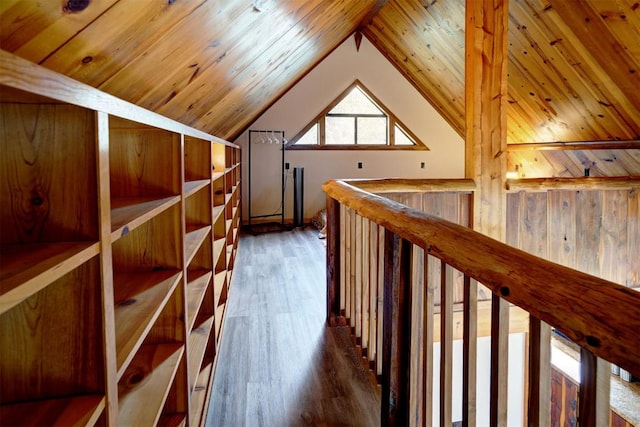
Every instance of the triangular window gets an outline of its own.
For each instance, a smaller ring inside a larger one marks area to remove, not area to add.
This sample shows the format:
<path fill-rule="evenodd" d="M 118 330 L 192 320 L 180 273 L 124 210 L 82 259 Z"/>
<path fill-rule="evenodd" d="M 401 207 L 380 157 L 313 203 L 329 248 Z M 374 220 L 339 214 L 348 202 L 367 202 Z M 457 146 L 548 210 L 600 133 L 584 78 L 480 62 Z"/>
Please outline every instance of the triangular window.
<path fill-rule="evenodd" d="M 427 150 L 429 149 L 420 141 L 383 105 L 357 80 L 325 109 L 297 135 L 287 144 L 286 149 L 374 149 Z"/>

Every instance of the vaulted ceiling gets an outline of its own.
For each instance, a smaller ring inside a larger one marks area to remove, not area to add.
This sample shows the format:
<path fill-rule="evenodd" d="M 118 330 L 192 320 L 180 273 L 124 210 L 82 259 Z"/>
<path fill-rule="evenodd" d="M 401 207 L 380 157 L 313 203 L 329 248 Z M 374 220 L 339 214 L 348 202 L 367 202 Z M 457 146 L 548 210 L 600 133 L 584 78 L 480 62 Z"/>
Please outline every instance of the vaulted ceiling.
<path fill-rule="evenodd" d="M 0 47 L 8 51 L 124 99 L 226 139 L 233 139 L 338 45 L 357 31 L 365 35 L 461 135 L 464 131 L 464 0 L 47 0 L 1 0 L 0 5 Z M 511 144 L 553 141 L 629 141 L 630 149 L 535 152 L 528 150 L 513 151 L 509 161 L 523 171 L 537 169 L 536 175 L 561 176 L 580 175 L 587 165 L 602 175 L 640 175 L 640 57 L 640 2 L 633 0 L 510 0 L 508 88 L 508 139 Z"/>

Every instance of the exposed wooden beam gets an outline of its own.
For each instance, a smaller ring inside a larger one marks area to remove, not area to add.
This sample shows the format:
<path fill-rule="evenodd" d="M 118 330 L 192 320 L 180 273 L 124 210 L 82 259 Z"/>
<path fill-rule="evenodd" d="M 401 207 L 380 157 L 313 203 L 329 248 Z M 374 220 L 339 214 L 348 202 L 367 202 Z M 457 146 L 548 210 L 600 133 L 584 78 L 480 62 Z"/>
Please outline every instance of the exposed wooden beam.
<path fill-rule="evenodd" d="M 513 192 L 522 191 L 572 190 L 610 190 L 614 189 L 621 190 L 628 190 L 640 188 L 640 177 L 582 177 L 578 178 L 548 178 L 510 179 L 506 181 L 506 189 Z"/>
<path fill-rule="evenodd" d="M 506 113 L 507 99 L 508 27 L 508 2 L 492 0 L 466 0 L 465 52 L 465 111 L 466 123 L 465 146 L 466 156 L 465 177 L 474 179 L 478 187 L 474 199 L 473 229 L 504 243 L 506 232 L 506 195 L 503 182 L 506 173 L 507 125 Z M 491 350 L 490 423 L 494 426 L 507 426 L 507 409 L 509 310 L 508 303 L 497 294 L 492 293 Z M 463 420 L 467 425 L 474 414 L 465 414 Z"/>
<path fill-rule="evenodd" d="M 507 151 L 511 152 L 515 151 L 538 150 L 603 150 L 626 149 L 640 149 L 640 140 L 631 140 L 627 141 L 586 141 L 564 142 L 525 143 L 509 144 L 507 146 Z"/>

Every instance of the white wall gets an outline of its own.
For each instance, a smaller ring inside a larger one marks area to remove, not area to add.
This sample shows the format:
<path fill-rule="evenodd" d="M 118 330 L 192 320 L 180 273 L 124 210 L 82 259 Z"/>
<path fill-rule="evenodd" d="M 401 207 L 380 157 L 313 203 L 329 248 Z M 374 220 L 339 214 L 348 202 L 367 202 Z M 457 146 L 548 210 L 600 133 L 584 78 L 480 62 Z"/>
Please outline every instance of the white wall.
<path fill-rule="evenodd" d="M 290 173 L 296 167 L 304 167 L 304 217 L 309 218 L 326 205 L 326 200 L 321 188 L 322 183 L 334 178 L 364 178 L 387 177 L 422 178 L 462 178 L 464 174 L 464 142 L 430 105 L 373 46 L 367 39 L 363 38 L 360 50 L 356 51 L 354 39 L 350 37 L 248 128 L 254 130 L 272 129 L 284 130 L 287 138 L 292 138 L 355 80 L 359 80 L 422 141 L 429 147 L 431 151 L 285 151 L 285 161 L 291 165 Z M 253 144 L 251 168 L 252 216 L 274 213 L 279 209 L 281 183 L 280 173 L 281 145 Z M 248 210 L 248 131 L 234 141 L 243 147 L 243 216 L 246 221 Z M 293 179 L 288 175 L 285 201 L 287 219 L 292 217 Z M 356 168 L 358 161 L 363 163 L 363 169 Z M 421 161 L 425 163 L 425 169 L 420 168 Z"/>

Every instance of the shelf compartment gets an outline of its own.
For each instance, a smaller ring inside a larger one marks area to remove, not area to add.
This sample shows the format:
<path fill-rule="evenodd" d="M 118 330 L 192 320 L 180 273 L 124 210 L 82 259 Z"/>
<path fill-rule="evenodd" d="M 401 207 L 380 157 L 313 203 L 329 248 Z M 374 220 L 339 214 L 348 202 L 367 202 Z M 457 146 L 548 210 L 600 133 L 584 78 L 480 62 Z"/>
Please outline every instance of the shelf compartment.
<path fill-rule="evenodd" d="M 215 334 L 216 344 L 219 342 L 220 338 L 220 334 L 222 329 L 222 325 L 224 321 L 224 314 L 226 306 L 226 303 L 223 303 L 216 307 L 215 320 Z M 226 300 L 226 296 L 225 294 L 225 298 Z"/>
<path fill-rule="evenodd" d="M 189 336 L 189 384 L 190 390 L 194 389 L 196 384 L 197 376 L 200 370 L 202 362 L 206 354 L 207 346 L 209 342 L 214 321 L 213 314 L 210 317 L 202 316 L 197 323 L 197 327 L 192 330 Z"/>
<path fill-rule="evenodd" d="M 191 419 L 193 425 L 204 425 L 204 419 L 207 414 L 207 408 L 209 401 L 208 397 L 210 392 L 210 387 L 212 378 L 213 366 L 213 360 L 206 358 L 203 363 L 203 368 L 199 371 L 191 397 Z"/>
<path fill-rule="evenodd" d="M 170 344 L 145 345 L 141 347 L 122 376 L 118 384 L 119 401 L 118 405 L 119 409 L 118 424 L 125 426 L 136 426 L 155 425 L 159 419 L 172 382 L 174 378 L 184 351 L 184 345 L 173 343 Z"/>
<path fill-rule="evenodd" d="M 217 307 L 220 303 L 224 303 L 224 301 L 220 301 L 227 283 L 227 271 L 223 270 L 215 275 L 214 280 L 214 293 L 215 297 L 214 302 L 214 306 Z"/>
<path fill-rule="evenodd" d="M 211 180 L 206 179 L 202 179 L 204 180 L 187 181 L 184 183 L 183 190 L 184 197 L 187 198 L 196 193 L 200 190 L 208 186 Z"/>
<path fill-rule="evenodd" d="M 65 396 L 105 394 L 104 378 L 99 368 L 104 365 L 104 347 L 102 339 L 102 293 L 100 283 L 100 258 L 96 256 L 66 274 L 3 314 L 0 318 L 0 390 L 0 401 L 4 404 L 59 398 Z"/>
<path fill-rule="evenodd" d="M 3 124 L 0 128 L 0 147 L 3 178 L 0 182 L 0 223 L 2 227 L 0 238 L 1 244 L 83 241 L 97 241 L 99 237 L 97 180 L 96 116 L 93 111 L 67 104 L 26 104 L 22 103 L 0 103 L 0 115 L 3 119 Z M 6 89 L 3 85 L 0 90 Z"/>
<path fill-rule="evenodd" d="M 177 133 L 131 121 L 110 115 L 109 120 L 110 128 L 109 132 L 110 190 L 113 198 L 142 197 L 153 197 L 160 198 L 172 195 L 179 195 L 182 190 L 181 166 L 183 162 L 181 147 L 181 135 Z"/>
<path fill-rule="evenodd" d="M 137 273 L 127 273 L 114 275 L 115 323 L 118 378 L 122 376 L 125 368 L 134 355 L 136 350 L 141 344 L 169 299 L 182 276 L 182 272 L 173 270 Z"/>
<path fill-rule="evenodd" d="M 218 206 L 214 206 L 213 211 L 213 222 L 216 223 L 223 213 L 224 211 L 224 206 L 222 205 Z"/>
<path fill-rule="evenodd" d="M 188 324 L 188 330 L 192 329 L 201 306 L 212 277 L 212 272 L 205 270 L 197 270 L 195 271 L 188 271 L 188 278 L 189 282 L 187 286 L 187 292 Z"/>
<path fill-rule="evenodd" d="M 2 262 L 2 269 L 0 273 L 0 314 L 5 312 L 87 261 L 99 253 L 99 244 L 91 242 L 62 242 L 58 243 L 2 244 L 0 251 Z"/>
<path fill-rule="evenodd" d="M 193 137 L 188 135 L 184 135 L 184 166 L 185 180 L 192 181 L 202 179 L 210 179 L 212 171 L 212 165 L 210 161 L 211 157 L 211 141 Z"/>
<path fill-rule="evenodd" d="M 22 425 L 81 426 L 90 426 L 95 425 L 105 407 L 105 397 L 100 395 L 89 395 L 87 396 L 80 396 L 4 405 L 0 406 L 2 424 L 7 426 Z"/>
<path fill-rule="evenodd" d="M 111 201 L 112 243 L 120 238 L 179 202 L 180 196 L 171 196 L 163 198 L 153 197 L 139 198 L 141 197 L 129 198 L 116 198 Z"/>
<path fill-rule="evenodd" d="M 213 206 L 220 206 L 225 205 L 226 198 L 225 197 L 225 192 L 224 187 L 225 183 L 224 176 L 223 176 L 218 179 L 212 182 L 213 186 Z"/>
<path fill-rule="evenodd" d="M 216 239 L 214 242 L 214 260 L 215 262 L 219 261 L 220 258 L 223 252 L 226 245 L 226 242 L 224 238 L 219 238 L 221 239 Z"/>
<path fill-rule="evenodd" d="M 189 265 L 197 252 L 207 237 L 210 236 L 211 226 L 200 227 L 194 226 L 190 226 L 187 230 L 184 240 L 185 244 L 185 264 Z"/>

